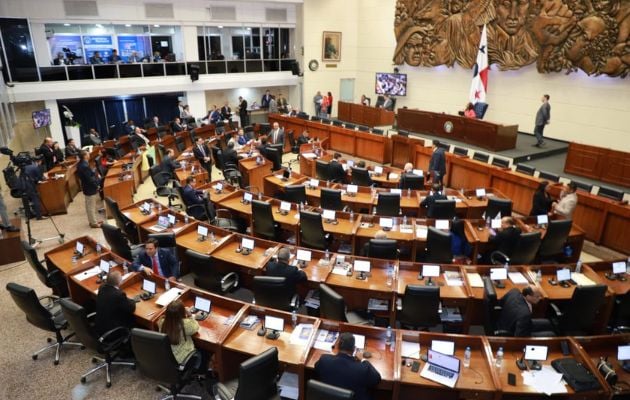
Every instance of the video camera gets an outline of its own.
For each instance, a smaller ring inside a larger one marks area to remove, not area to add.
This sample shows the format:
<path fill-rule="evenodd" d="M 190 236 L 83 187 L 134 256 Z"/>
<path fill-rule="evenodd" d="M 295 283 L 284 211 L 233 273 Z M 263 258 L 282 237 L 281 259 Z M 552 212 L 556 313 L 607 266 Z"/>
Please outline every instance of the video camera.
<path fill-rule="evenodd" d="M 32 157 L 29 152 L 19 152 L 15 157 L 13 151 L 7 147 L 0 147 L 0 153 L 9 156 L 11 161 L 18 169 L 22 169 L 28 165 L 32 164 L 33 162 L 41 159 L 42 158 L 41 154 L 40 156 Z"/>
<path fill-rule="evenodd" d="M 62 48 L 63 53 L 64 51 L 65 56 L 70 64 L 74 64 L 74 61 L 78 58 L 75 52 L 72 52 L 69 48 L 65 47 L 66 48 Z"/>

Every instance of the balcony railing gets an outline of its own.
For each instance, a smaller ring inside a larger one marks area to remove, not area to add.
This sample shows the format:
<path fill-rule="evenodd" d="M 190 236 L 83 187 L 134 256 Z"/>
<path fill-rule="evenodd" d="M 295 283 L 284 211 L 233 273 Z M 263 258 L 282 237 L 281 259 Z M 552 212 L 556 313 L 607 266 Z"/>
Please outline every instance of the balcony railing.
<path fill-rule="evenodd" d="M 294 59 L 271 59 L 269 60 L 231 60 L 209 61 L 148 63 L 85 65 L 68 65 L 39 67 L 30 73 L 21 75 L 30 77 L 16 82 L 83 80 L 136 78 L 175 76 L 188 75 L 190 66 L 195 65 L 199 66 L 199 75 L 257 72 L 268 72 L 291 71 Z"/>

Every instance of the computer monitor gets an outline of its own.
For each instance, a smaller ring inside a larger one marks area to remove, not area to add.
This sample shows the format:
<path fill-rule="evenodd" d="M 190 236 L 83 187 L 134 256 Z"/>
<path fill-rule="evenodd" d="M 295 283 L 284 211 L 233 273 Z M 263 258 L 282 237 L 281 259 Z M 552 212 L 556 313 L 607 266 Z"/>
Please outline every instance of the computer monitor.
<path fill-rule="evenodd" d="M 251 202 L 253 200 L 253 196 L 252 193 L 245 192 L 243 196 L 243 201 L 247 203 Z"/>
<path fill-rule="evenodd" d="M 614 262 L 612 265 L 612 269 L 614 274 L 625 274 L 627 271 L 627 265 L 625 261 L 617 261 L 619 262 Z"/>
<path fill-rule="evenodd" d="M 146 279 L 144 279 L 142 285 L 142 290 L 151 294 L 155 294 L 156 292 L 156 283 L 153 281 Z"/>
<path fill-rule="evenodd" d="M 84 248 L 84 244 L 81 242 L 77 241 L 75 245 L 75 252 L 78 254 L 83 254 Z"/>
<path fill-rule="evenodd" d="M 347 193 L 356 194 L 358 191 L 358 186 L 353 184 L 348 184 L 346 189 Z"/>
<path fill-rule="evenodd" d="M 370 261 L 364 260 L 355 260 L 354 263 L 354 268 L 356 272 L 370 272 Z"/>
<path fill-rule="evenodd" d="M 507 279 L 507 269 L 502 267 L 498 268 L 491 268 L 490 271 L 490 279 L 494 282 L 495 282 L 496 287 L 501 288 L 505 287 L 503 283 L 503 281 Z"/>
<path fill-rule="evenodd" d="M 265 328 L 274 331 L 278 332 L 282 332 L 284 328 L 284 319 L 282 318 L 275 317 L 266 315 L 265 318 Z"/>
<path fill-rule="evenodd" d="M 400 196 L 402 196 L 402 190 L 398 188 L 392 188 L 391 190 L 390 188 L 390 193 L 397 194 Z"/>
<path fill-rule="evenodd" d="M 548 216 L 547 214 L 543 214 L 541 215 L 537 215 L 537 224 L 540 225 L 544 225 L 548 224 L 549 220 L 548 221 Z"/>
<path fill-rule="evenodd" d="M 280 211 L 287 212 L 289 212 L 291 209 L 291 202 L 281 201 L 280 206 Z"/>
<path fill-rule="evenodd" d="M 491 220 L 491 228 L 493 229 L 497 229 L 501 228 L 501 218 L 495 218 Z"/>
<path fill-rule="evenodd" d="M 383 172 L 383 167 L 381 166 L 374 166 L 374 173 L 377 174 L 382 174 Z"/>
<path fill-rule="evenodd" d="M 447 230 L 450 228 L 449 221 L 450 220 L 446 220 L 438 219 L 440 220 L 435 220 L 435 228 L 441 230 Z"/>
<path fill-rule="evenodd" d="M 394 220 L 391 218 L 381 218 L 383 217 L 379 218 L 379 224 L 385 231 L 390 230 L 393 228 Z"/>
<path fill-rule="evenodd" d="M 100 260 L 99 267 L 99 268 L 102 272 L 106 274 L 109 273 L 110 268 L 110 264 L 109 261 L 104 260 Z"/>
<path fill-rule="evenodd" d="M 254 241 L 253 239 L 245 238 L 243 238 L 241 244 L 242 248 L 249 250 L 253 250 L 255 246 Z"/>
<path fill-rule="evenodd" d="M 176 216 L 172 214 L 168 214 L 168 224 L 172 226 L 176 224 L 177 220 L 176 221 Z"/>
<path fill-rule="evenodd" d="M 199 236 L 204 238 L 208 236 L 208 227 L 200 225 L 198 225 L 197 232 Z"/>
<path fill-rule="evenodd" d="M 141 212 L 146 213 L 148 213 L 147 214 L 151 212 L 151 204 L 147 202 L 144 202 L 141 206 Z"/>
<path fill-rule="evenodd" d="M 194 306 L 195 309 L 203 312 L 208 313 L 210 312 L 211 304 L 211 300 L 198 296 L 196 296 Z"/>
<path fill-rule="evenodd" d="M 558 269 L 556 272 L 556 279 L 558 282 L 562 282 L 567 281 L 571 279 L 571 270 L 567 268 L 562 268 L 564 269 Z"/>
<path fill-rule="evenodd" d="M 544 361 L 547 359 L 548 351 L 548 346 L 526 345 L 525 350 L 524 359 L 530 361 Z"/>
<path fill-rule="evenodd" d="M 618 347 L 617 360 L 620 361 L 626 361 L 630 360 L 630 345 L 621 345 L 619 346 Z"/>
<path fill-rule="evenodd" d="M 456 373 L 459 373 L 460 365 L 460 361 L 458 358 L 448 355 L 429 349 L 428 352 L 428 357 L 427 359 L 428 363 L 432 364 Z"/>
<path fill-rule="evenodd" d="M 435 277 L 439 277 L 440 273 L 440 266 L 438 265 L 423 265 L 422 267 L 422 271 L 421 273 L 422 277 L 426 277 L 429 279 L 425 282 L 427 286 L 431 286 L 435 283 L 432 282 L 432 278 Z"/>
<path fill-rule="evenodd" d="M 163 215 L 158 217 L 157 225 L 166 228 L 169 226 L 169 219 L 167 216 Z"/>
<path fill-rule="evenodd" d="M 309 186 L 314 187 L 318 187 L 319 185 L 319 180 L 317 179 L 310 179 L 309 182 Z"/>
<path fill-rule="evenodd" d="M 481 197 L 479 198 L 486 196 L 486 192 L 485 188 L 477 188 L 476 190 L 475 188 L 475 193 L 476 197 Z"/>
<path fill-rule="evenodd" d="M 311 251 L 307 250 L 299 249 L 297 251 L 296 258 L 298 261 L 309 262 L 311 261 L 312 254 Z"/>
<path fill-rule="evenodd" d="M 433 340 L 431 342 L 431 350 L 436 351 L 442 354 L 453 356 L 455 351 L 455 344 L 453 341 Z"/>
<path fill-rule="evenodd" d="M 322 214 L 323 218 L 329 222 L 331 222 L 335 220 L 336 218 L 336 214 L 335 210 L 328 210 L 324 209 Z"/>

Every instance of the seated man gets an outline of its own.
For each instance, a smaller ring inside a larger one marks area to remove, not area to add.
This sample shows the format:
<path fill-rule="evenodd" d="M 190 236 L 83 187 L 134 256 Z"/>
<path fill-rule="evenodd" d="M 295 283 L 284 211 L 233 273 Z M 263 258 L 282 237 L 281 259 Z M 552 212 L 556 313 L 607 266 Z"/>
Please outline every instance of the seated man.
<path fill-rule="evenodd" d="M 335 153 L 332 160 L 330 162 L 328 167 L 329 169 L 329 176 L 331 181 L 341 183 L 345 182 L 346 171 L 344 169 L 341 163 L 341 153 Z"/>
<path fill-rule="evenodd" d="M 409 162 L 408 162 L 404 165 L 403 172 L 404 173 L 412 173 L 413 171 L 413 164 Z"/>
<path fill-rule="evenodd" d="M 131 269 L 134 271 L 141 271 L 150 276 L 154 274 L 167 278 L 175 278 L 179 268 L 177 260 L 171 251 L 164 249 L 158 248 L 158 240 L 151 238 L 145 242 L 144 250 L 137 256 L 132 264 Z"/>
<path fill-rule="evenodd" d="M 490 232 L 489 243 L 494 246 L 495 249 L 510 257 L 514 251 L 521 234 L 521 230 L 515 226 L 515 220 L 510 216 L 506 216 L 501 219 L 501 227 L 498 232 L 491 230 Z"/>
<path fill-rule="evenodd" d="M 186 179 L 186 184 L 183 188 L 183 200 L 184 204 L 188 207 L 195 205 L 205 205 L 207 200 L 204 196 L 204 192 L 201 190 L 196 190 L 192 185 L 195 179 L 191 174 Z M 198 220 L 205 220 L 206 212 L 205 208 L 198 207 L 194 207 L 186 211 L 189 215 Z"/>
<path fill-rule="evenodd" d="M 516 288 L 512 288 L 501 300 L 502 306 L 501 314 L 497 323 L 497 328 L 508 332 L 512 335 L 517 337 L 540 336 L 554 336 L 551 324 L 547 319 L 532 319 L 532 307 L 538 303 L 542 296 L 539 290 L 536 286 L 527 286 L 520 291 Z"/>
<path fill-rule="evenodd" d="M 436 200 L 448 200 L 447 196 L 442 193 L 442 186 L 438 183 L 434 183 L 431 190 L 428 195 L 424 198 L 420 204 L 420 206 L 428 210 L 431 206 Z M 432 216 L 427 213 L 427 217 L 432 217 Z"/>
<path fill-rule="evenodd" d="M 309 137 L 309 133 L 308 130 L 304 130 L 298 138 L 297 141 L 297 145 L 298 147 L 304 144 L 310 143 L 313 140 Z"/>
<path fill-rule="evenodd" d="M 150 145 L 150 141 L 144 133 L 146 132 L 141 128 L 137 126 L 134 129 L 133 133 L 129 135 L 129 141 L 134 151 L 141 147 Z"/>
<path fill-rule="evenodd" d="M 175 133 L 183 131 L 187 129 L 187 127 L 186 125 L 182 125 L 181 120 L 179 117 L 175 117 L 171 125 L 173 133 Z"/>
<path fill-rule="evenodd" d="M 338 351 L 337 355 L 327 354 L 322 355 L 315 365 L 315 372 L 319 380 L 325 383 L 354 391 L 354 400 L 366 400 L 373 399 L 370 391 L 380 383 L 381 379 L 381 375 L 368 360 L 360 361 L 354 357 L 355 347 L 355 339 L 353 334 L 348 332 L 344 332 L 340 334 L 338 341 Z"/>
<path fill-rule="evenodd" d="M 387 235 L 385 231 L 379 229 L 374 235 L 374 239 L 387 239 Z M 368 257 L 369 249 L 369 241 L 363 245 L 363 246 L 361 250 L 361 256 L 366 257 Z"/>
<path fill-rule="evenodd" d="M 95 330 L 99 336 L 113 329 L 121 326 L 129 328 L 133 328 L 134 320 L 135 302 L 127 297 L 123 291 L 119 288 L 122 278 L 121 273 L 116 270 L 112 270 L 107 276 L 104 283 L 99 288 L 96 300 L 96 305 Z"/>
<path fill-rule="evenodd" d="M 563 216 L 568 219 L 571 219 L 574 211 L 577 205 L 578 198 L 576 193 L 577 185 L 573 182 L 571 182 L 566 189 L 562 191 L 560 198 L 558 202 L 553 202 L 551 207 L 554 214 L 558 214 Z"/>
<path fill-rule="evenodd" d="M 76 146 L 74 139 L 70 138 L 67 143 L 67 145 L 65 148 L 65 154 L 66 158 L 71 157 L 78 157 L 80 149 Z"/>
<path fill-rule="evenodd" d="M 289 260 L 291 255 L 289 249 L 283 247 L 278 252 L 277 257 L 277 261 L 270 260 L 266 266 L 266 276 L 286 277 L 287 283 L 295 287 L 298 283 L 307 281 L 306 273 L 295 266 L 289 265 Z"/>
<path fill-rule="evenodd" d="M 171 178 L 175 176 L 175 170 L 181 167 L 180 163 L 175 160 L 174 154 L 174 150 L 169 148 L 166 153 L 160 165 L 161 171 L 170 174 Z"/>

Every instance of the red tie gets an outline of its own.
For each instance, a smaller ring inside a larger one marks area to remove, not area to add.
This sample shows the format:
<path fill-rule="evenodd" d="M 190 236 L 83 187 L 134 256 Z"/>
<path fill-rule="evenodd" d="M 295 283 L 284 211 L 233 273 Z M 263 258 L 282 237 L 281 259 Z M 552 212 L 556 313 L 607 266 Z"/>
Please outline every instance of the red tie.
<path fill-rule="evenodd" d="M 159 269 L 157 260 L 157 256 L 153 256 L 155 257 L 152 257 L 152 264 L 153 272 L 154 274 L 159 275 Z"/>

